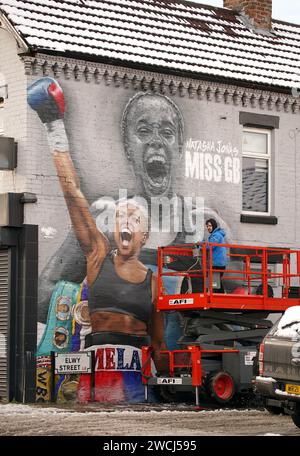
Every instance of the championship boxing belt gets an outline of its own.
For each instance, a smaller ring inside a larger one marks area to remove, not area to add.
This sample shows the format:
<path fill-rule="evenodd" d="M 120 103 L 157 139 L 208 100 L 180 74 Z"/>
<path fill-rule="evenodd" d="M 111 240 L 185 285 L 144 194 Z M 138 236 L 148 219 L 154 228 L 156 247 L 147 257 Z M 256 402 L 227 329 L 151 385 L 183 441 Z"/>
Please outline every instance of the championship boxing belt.
<path fill-rule="evenodd" d="M 42 337 L 38 345 L 36 355 L 41 356 L 50 355 L 51 351 L 62 353 L 71 351 L 72 345 L 72 332 L 73 308 L 77 302 L 78 295 L 80 291 L 80 285 L 71 282 L 63 281 L 58 281 L 53 291 L 50 302 L 46 326 Z"/>

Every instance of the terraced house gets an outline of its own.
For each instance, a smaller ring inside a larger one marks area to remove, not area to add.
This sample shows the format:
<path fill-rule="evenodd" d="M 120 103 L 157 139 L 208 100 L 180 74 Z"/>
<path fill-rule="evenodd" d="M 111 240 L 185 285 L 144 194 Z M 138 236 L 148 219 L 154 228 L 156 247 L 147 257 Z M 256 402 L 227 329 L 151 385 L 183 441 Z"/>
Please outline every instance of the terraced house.
<path fill-rule="evenodd" d="M 141 242 L 140 262 L 156 272 L 156 247 L 179 242 L 197 242 L 205 238 L 203 216 L 213 216 L 225 230 L 229 241 L 241 244 L 296 248 L 300 246 L 300 162 L 299 158 L 300 56 L 300 26 L 272 19 L 272 0 L 224 0 L 223 9 L 182 0 L 0 0 L 0 372 L 0 395 L 2 399 L 22 401 L 49 400 L 51 395 L 51 353 L 84 351 L 87 336 L 103 329 L 103 322 L 97 319 L 98 305 L 95 301 L 92 313 L 85 293 L 86 259 L 94 236 L 84 239 L 95 221 L 99 232 L 105 234 L 107 252 L 119 247 L 108 221 L 116 200 L 139 197 L 151 212 L 147 214 L 151 222 Z M 74 208 L 82 207 L 73 194 L 71 200 L 64 196 L 53 158 L 52 150 L 68 151 L 84 197 L 87 219 L 83 222 Z M 127 371 L 139 371 L 139 359 L 134 351 L 126 351 L 132 344 L 128 328 L 128 343 L 122 334 L 119 351 L 102 352 L 102 370 L 115 370 L 117 365 Z M 101 313 L 120 315 L 120 327 L 139 328 L 147 323 L 146 311 L 137 310 L 132 316 L 125 305 L 118 314 L 105 288 L 105 305 Z M 76 372 L 57 379 L 55 386 L 56 398 L 63 400 L 85 397 L 80 388 L 84 382 Z M 133 229 L 126 228 L 120 235 L 121 248 L 128 249 L 134 242 Z M 106 282 L 112 295 L 121 285 L 119 276 L 117 285 L 107 269 Z M 136 290 L 123 291 L 129 301 L 136 302 Z M 118 391 L 114 400 L 127 400 L 126 390 Z M 140 285 L 145 296 L 148 292 L 137 275 L 131 283 Z"/>

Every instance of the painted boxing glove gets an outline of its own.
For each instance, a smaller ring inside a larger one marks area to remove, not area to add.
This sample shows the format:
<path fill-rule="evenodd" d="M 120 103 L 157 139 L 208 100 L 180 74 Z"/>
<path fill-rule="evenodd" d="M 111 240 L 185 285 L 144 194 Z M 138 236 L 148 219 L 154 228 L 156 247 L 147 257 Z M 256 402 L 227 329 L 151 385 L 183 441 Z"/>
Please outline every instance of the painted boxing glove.
<path fill-rule="evenodd" d="M 64 94 L 59 84 L 55 79 L 48 77 L 44 77 L 36 81 L 29 86 L 27 99 L 30 106 L 38 115 L 46 129 L 49 146 L 52 151 L 65 152 L 69 150 L 69 146 L 64 124 L 63 119 L 65 108 Z"/>
<path fill-rule="evenodd" d="M 65 111 L 65 104 L 63 91 L 55 79 L 48 77 L 44 77 L 31 84 L 28 88 L 28 95 L 27 97 L 28 103 L 33 110 L 35 110 L 43 123 L 49 123 L 59 119 L 62 119 Z"/>

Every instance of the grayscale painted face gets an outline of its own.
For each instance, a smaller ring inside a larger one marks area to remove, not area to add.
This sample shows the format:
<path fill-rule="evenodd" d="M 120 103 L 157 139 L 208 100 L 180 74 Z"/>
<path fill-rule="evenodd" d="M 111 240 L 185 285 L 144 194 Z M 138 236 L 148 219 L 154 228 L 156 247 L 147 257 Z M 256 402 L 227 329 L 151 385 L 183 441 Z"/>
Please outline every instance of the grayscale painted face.
<path fill-rule="evenodd" d="M 173 107 L 162 97 L 150 96 L 139 99 L 129 112 L 127 130 L 128 150 L 137 181 L 140 192 L 145 193 L 149 196 L 162 196 L 172 193 L 172 176 L 180 158 L 178 135 L 179 127 L 177 115 Z"/>

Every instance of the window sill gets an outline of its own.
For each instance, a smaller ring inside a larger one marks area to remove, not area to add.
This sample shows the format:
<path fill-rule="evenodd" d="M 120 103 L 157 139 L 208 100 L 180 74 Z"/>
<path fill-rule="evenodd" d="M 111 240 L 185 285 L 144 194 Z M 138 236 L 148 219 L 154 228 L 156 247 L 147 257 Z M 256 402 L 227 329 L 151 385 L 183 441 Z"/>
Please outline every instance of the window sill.
<path fill-rule="evenodd" d="M 273 216 L 266 216 L 245 214 L 241 214 L 240 221 L 242 223 L 264 224 L 271 225 L 276 225 L 278 224 L 278 220 L 277 217 Z"/>

